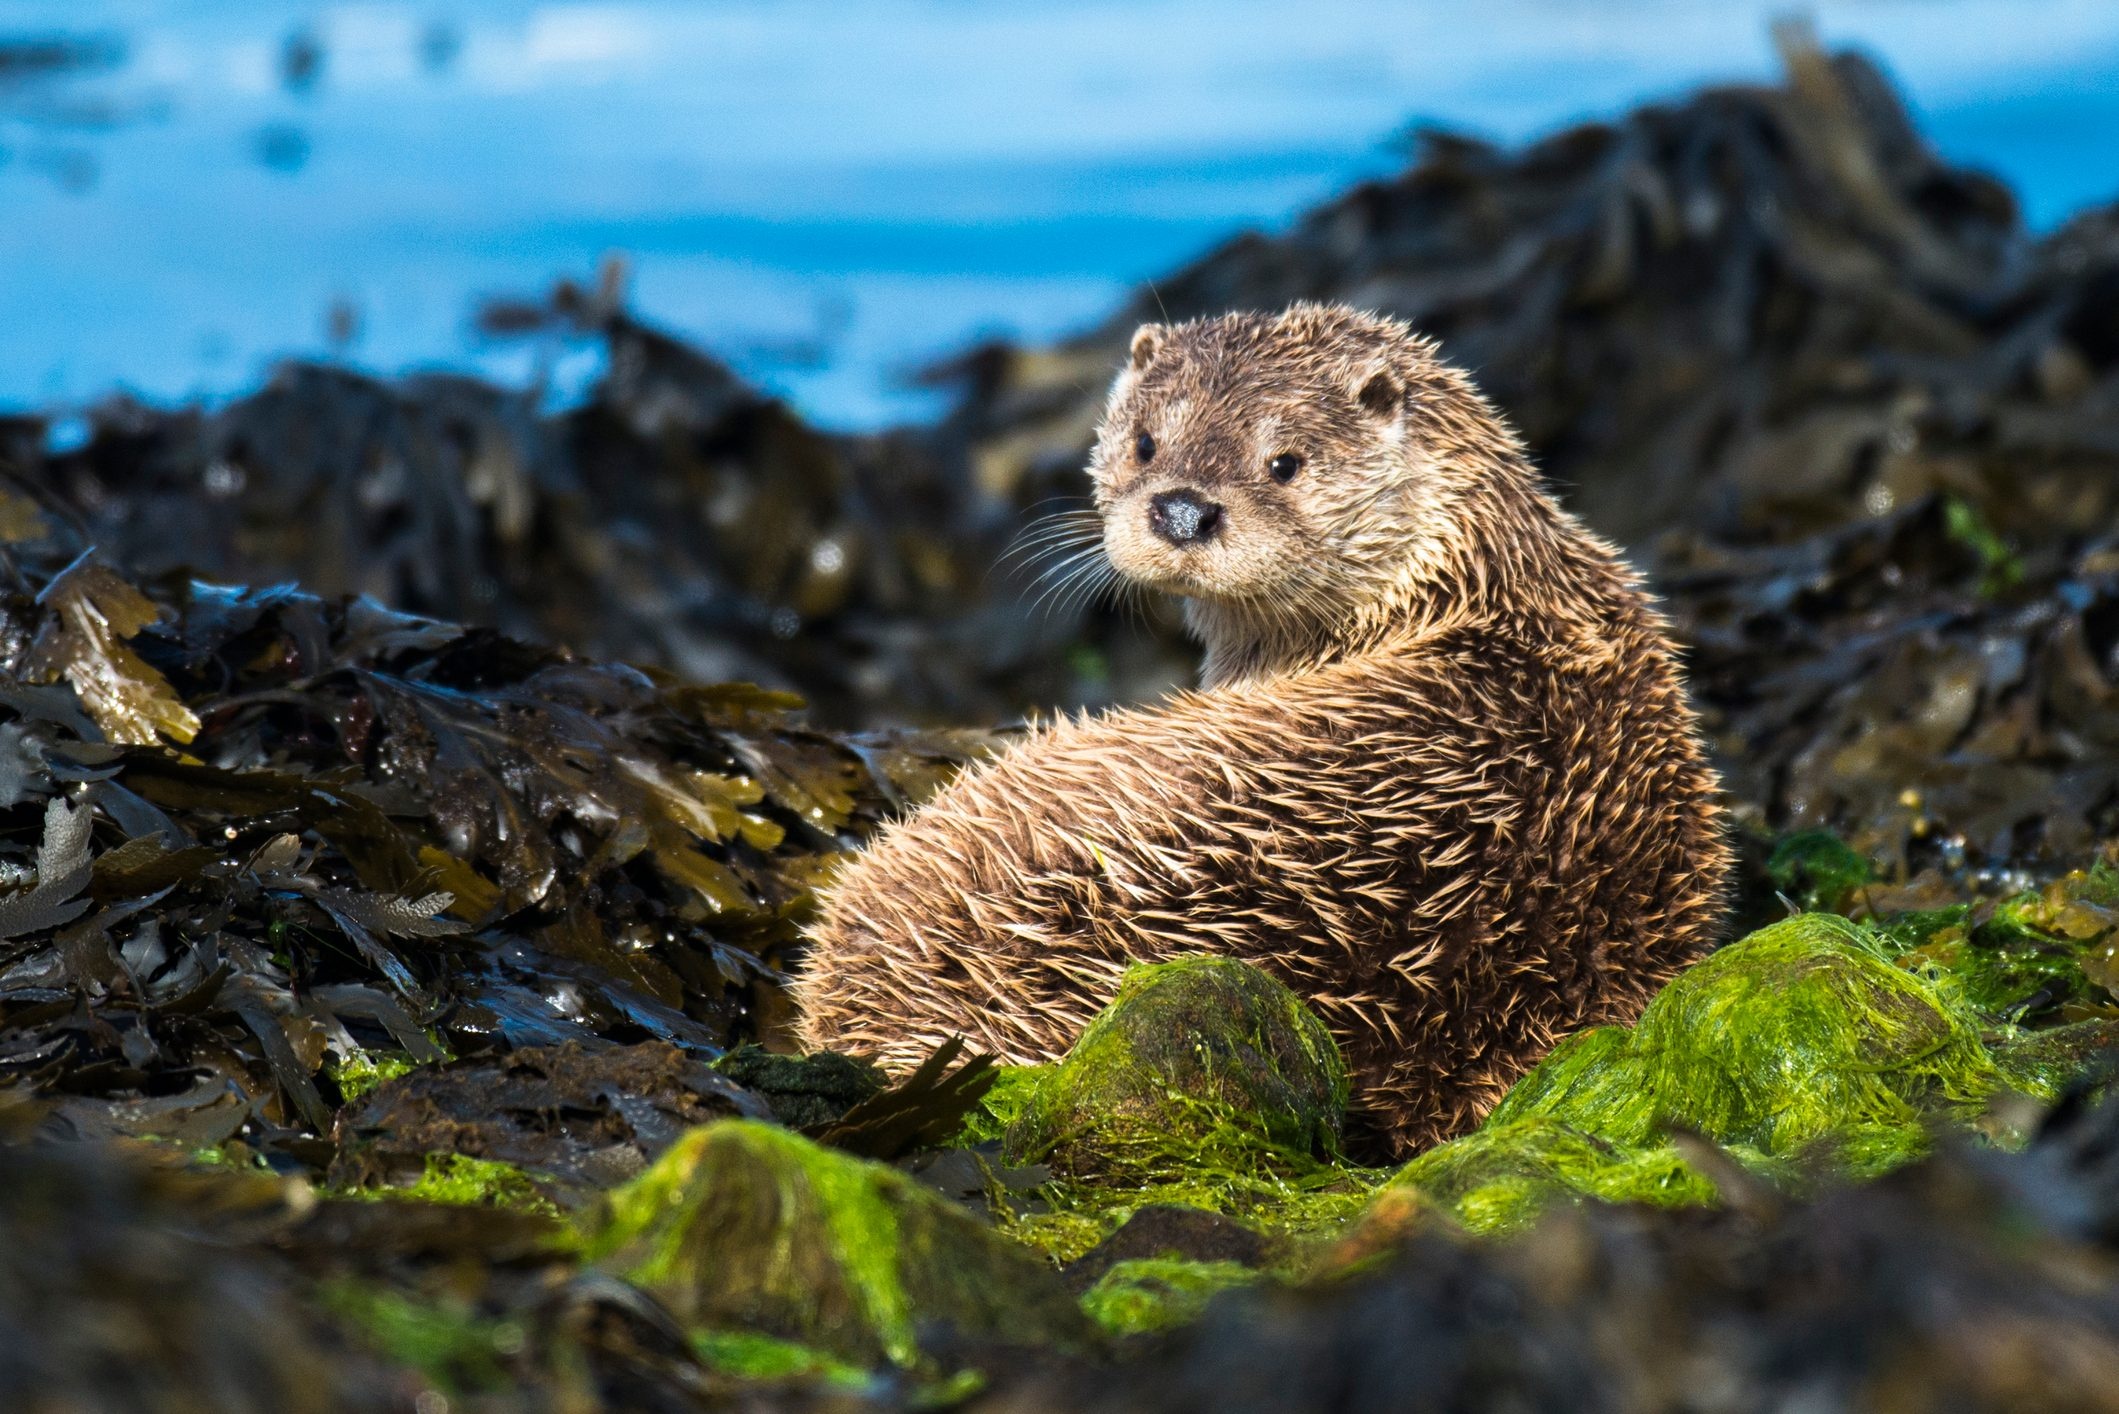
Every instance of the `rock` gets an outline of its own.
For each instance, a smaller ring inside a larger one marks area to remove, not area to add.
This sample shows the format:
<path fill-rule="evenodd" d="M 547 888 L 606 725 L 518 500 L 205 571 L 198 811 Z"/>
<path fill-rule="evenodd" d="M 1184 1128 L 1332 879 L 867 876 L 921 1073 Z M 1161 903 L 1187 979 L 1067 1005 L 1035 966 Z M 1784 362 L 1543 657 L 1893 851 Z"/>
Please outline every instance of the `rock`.
<path fill-rule="evenodd" d="M 1413 1160 L 1392 1182 L 1393 1187 L 1414 1187 L 1476 1233 L 1506 1232 L 1524 1227 L 1554 1201 L 1583 1195 L 1607 1201 L 1683 1206 L 1713 1203 L 1718 1190 L 1671 1145 L 1618 1144 L 1549 1117 L 1537 1116 L 1501 1124 L 1492 1123 Z M 1372 1210 L 1361 1223 L 1418 1227 L 1428 1219 L 1428 1211 L 1416 1207 L 1403 1213 Z M 1372 1234 L 1363 1234 L 1354 1247 L 1373 1247 Z"/>
<path fill-rule="evenodd" d="M 1761 930 L 1703 960 L 1676 978 L 1651 1003 L 1634 1029 L 1605 1028 L 1565 1042 L 1504 1099 L 1490 1124 L 1545 1114 L 1617 1143 L 1645 1143 L 1676 1125 L 1718 1142 L 1786 1156 L 1859 1126 L 1916 1127 L 1933 1117 L 1969 1121 L 2002 1079 L 1981 1040 L 1979 1019 L 1948 987 L 1894 966 L 1858 927 L 1835 915 L 1805 914 Z"/>
<path fill-rule="evenodd" d="M 1094 1020 L 1062 1061 L 1041 1075 L 1007 1132 L 1005 1150 L 1013 1161 L 1043 1160 L 1063 1174 L 1135 1175 L 1198 1169 L 1201 1163 L 1255 1166 L 1278 1151 L 1302 1161 L 1339 1151 L 1349 1083 L 1336 1041 L 1294 994 L 1253 966 L 1229 959 L 1201 957 L 1131 968 L 1112 1003 Z"/>
<path fill-rule="evenodd" d="M 1698 1135 L 1724 1149 L 1740 1168 L 1787 1182 L 1818 1156 L 1845 1172 L 1867 1176 L 1893 1169 L 1927 1151 L 1934 1124 L 1974 1122 L 2004 1079 L 1982 1039 L 1978 1016 L 1949 985 L 1894 966 L 1868 934 L 1841 917 L 1807 913 L 1768 927 L 1704 959 L 1666 985 L 1633 1028 L 1604 1027 L 1569 1038 L 1512 1090 L 1478 1131 L 1415 1158 L 1392 1182 L 1421 1189 L 1478 1232 L 1519 1227 L 1555 1196 L 1574 1194 L 1665 1205 L 1713 1201 L 1717 1187 L 1669 1141 L 1673 1132 Z"/>
<path fill-rule="evenodd" d="M 884 1165 L 851 1158 L 767 1123 L 727 1119 L 688 1133 L 646 1173 L 610 1196 L 604 1223 L 590 1238 L 590 1252 L 605 1268 L 658 1296 L 679 1319 L 694 1328 L 746 1331 L 799 1343 L 860 1364 L 913 1366 L 935 1341 L 1080 1349 L 1094 1341 L 1093 1328 L 1052 1269 L 915 1180 Z"/>
<path fill-rule="evenodd" d="M 1262 1279 L 1256 1270 L 1237 1262 L 1158 1258 L 1122 1261 L 1111 1268 L 1082 1298 L 1082 1306 L 1106 1331 L 1119 1336 L 1147 1334 L 1186 1324 L 1198 1318 L 1214 1295 L 1226 1290 L 1251 1285 Z"/>
<path fill-rule="evenodd" d="M 1166 1204 L 1150 1204 L 1136 1209 L 1117 1230 L 1064 1269 L 1064 1277 L 1071 1290 L 1087 1291 L 1119 1264 L 1154 1259 L 1264 1267 L 1272 1255 L 1273 1244 L 1259 1231 L 1228 1217 L 1198 1209 Z"/>

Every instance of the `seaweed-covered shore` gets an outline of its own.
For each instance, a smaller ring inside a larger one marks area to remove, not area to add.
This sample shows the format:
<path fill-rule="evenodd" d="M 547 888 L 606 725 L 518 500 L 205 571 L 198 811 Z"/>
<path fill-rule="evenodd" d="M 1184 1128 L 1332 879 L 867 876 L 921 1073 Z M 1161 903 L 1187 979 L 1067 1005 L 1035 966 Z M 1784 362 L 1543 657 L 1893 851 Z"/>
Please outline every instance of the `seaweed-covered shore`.
<path fill-rule="evenodd" d="M 1385 1172 L 1340 1152 L 1348 1096 L 1329 1037 L 1274 984 L 1231 963 L 1143 971 L 1063 1065 L 1012 1071 L 949 1052 L 894 1086 L 854 1058 L 785 1056 L 780 983 L 830 861 L 998 742 L 1021 711 L 1145 697 L 1190 671 L 1170 622 L 1049 601 L 991 568 L 1075 479 L 1107 369 L 1151 296 L 1058 349 L 979 349 L 948 370 L 964 397 L 942 426 L 867 438 L 826 436 L 628 313 L 614 283 L 487 311 L 494 329 L 602 338 L 610 372 L 579 408 L 450 376 L 385 383 L 305 364 L 219 411 L 106 405 L 80 448 L 56 453 L 37 418 L 0 427 L 0 1401 L 27 1408 L 1642 1408 L 2119 1406 L 2117 1108 L 2100 1105 L 2119 1008 L 2119 221 L 2106 209 L 2036 238 L 1998 185 L 1930 154 L 1875 69 L 1789 36 L 1783 86 L 1712 91 L 1508 152 L 1436 134 L 1402 176 L 1346 194 L 1278 238 L 1244 237 L 1156 287 L 1170 316 L 1338 297 L 1410 317 L 1480 375 L 1574 507 L 1648 569 L 1683 635 L 1746 855 L 1728 946 L 1671 984 L 1639 1023 L 1569 1040 L 1475 1133 Z"/>

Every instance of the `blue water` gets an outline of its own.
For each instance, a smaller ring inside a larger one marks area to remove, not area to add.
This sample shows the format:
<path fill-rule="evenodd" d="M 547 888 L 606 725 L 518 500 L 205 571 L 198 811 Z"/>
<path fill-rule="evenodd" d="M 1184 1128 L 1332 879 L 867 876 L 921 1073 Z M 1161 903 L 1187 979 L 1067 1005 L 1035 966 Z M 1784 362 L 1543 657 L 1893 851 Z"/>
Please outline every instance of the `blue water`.
<path fill-rule="evenodd" d="M 468 317 L 480 296 L 529 293 L 623 251 L 637 311 L 706 345 L 822 423 L 861 428 L 932 412 L 905 372 L 987 333 L 1046 338 L 1097 319 L 1129 288 L 1248 226 L 1273 227 L 1357 178 L 1395 167 L 1391 137 L 1412 121 L 1438 121 L 1509 141 L 1711 81 L 1773 74 L 1767 23 L 1785 0 L 1486 0 L 1480 5 L 1257 0 L 794 0 L 288 5 L 255 0 L 9 0 L 0 32 L 109 36 L 122 57 L 63 83 L 0 89 L 0 406 L 77 407 L 121 387 L 155 399 L 225 395 L 251 385 L 281 355 L 330 355 L 381 371 L 452 365 L 522 383 L 556 351 L 479 339 Z M 1924 129 L 1948 156 L 2005 175 L 2041 226 L 2119 191 L 2119 7 L 2108 0 L 1852 0 L 1811 7 L 1825 41 L 1867 46 L 1908 90 Z M 546 370 L 560 394 L 592 368 L 561 349 Z M 306 34 L 320 58 L 307 77 L 288 78 L 289 39 Z"/>

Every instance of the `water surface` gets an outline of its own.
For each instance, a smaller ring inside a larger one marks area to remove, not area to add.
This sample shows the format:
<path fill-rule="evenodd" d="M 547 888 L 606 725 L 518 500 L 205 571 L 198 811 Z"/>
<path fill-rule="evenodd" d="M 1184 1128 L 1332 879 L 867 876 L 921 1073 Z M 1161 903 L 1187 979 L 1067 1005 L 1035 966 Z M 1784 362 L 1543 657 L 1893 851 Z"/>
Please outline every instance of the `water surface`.
<path fill-rule="evenodd" d="M 251 0 L 11 0 L 0 33 L 108 37 L 111 62 L 61 84 L 0 86 L 0 405 L 75 407 L 121 386 L 160 399 L 240 391 L 281 355 L 331 353 L 382 371 L 443 364 L 527 380 L 535 351 L 479 339 L 468 316 L 481 295 L 530 293 L 617 250 L 630 257 L 632 303 L 832 426 L 871 426 L 933 410 L 903 373 L 984 333 L 1046 337 L 1097 319 L 1125 290 L 1247 226 L 1273 227 L 1357 178 L 1396 166 L 1394 135 L 1423 120 L 1513 141 L 1711 80 L 1772 75 L 1768 20 L 1787 6 L 1750 0 L 1486 0 L 1479 5 L 1174 0 L 1033 4 L 1010 0 L 782 0 L 291 5 Z M 1945 154 L 2005 175 L 2041 225 L 2119 190 L 2119 5 L 2088 0 L 1860 0 L 1812 7 L 1826 42 L 1863 44 L 1887 64 Z M 578 354 L 554 370 L 559 391 L 592 371 Z"/>

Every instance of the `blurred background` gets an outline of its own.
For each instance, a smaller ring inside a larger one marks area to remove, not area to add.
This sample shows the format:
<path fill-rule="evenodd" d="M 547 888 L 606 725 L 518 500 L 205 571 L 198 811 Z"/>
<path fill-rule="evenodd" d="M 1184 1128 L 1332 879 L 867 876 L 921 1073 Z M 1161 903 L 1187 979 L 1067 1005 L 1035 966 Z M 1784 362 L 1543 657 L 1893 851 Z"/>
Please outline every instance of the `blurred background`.
<path fill-rule="evenodd" d="M 1097 322 L 1131 290 L 1247 227 L 1272 231 L 1356 181 L 1402 168 L 1411 129 L 1435 124 L 1510 144 L 1715 81 L 1768 79 L 1778 71 L 1768 30 L 1783 0 L 1491 0 L 1476 7 L 1327 0 L 1103 0 L 1063 5 L 1007 0 L 741 0 L 581 4 L 464 0 L 326 5 L 233 0 L 11 0 L 0 31 L 0 408 L 75 410 L 119 388 L 158 401 L 239 393 L 284 355 L 326 356 L 386 374 L 442 365 L 575 398 L 601 371 L 598 342 L 529 346 L 480 334 L 476 305 L 627 254 L 634 310 L 705 349 L 824 429 L 866 429 L 939 415 L 947 398 L 908 375 L 984 337 L 1040 342 Z M 2100 0 L 1858 0 L 1807 7 L 1825 46 L 1859 45 L 1881 59 L 1941 156 L 2004 177 L 2039 231 L 2119 185 L 2119 8 Z"/>

